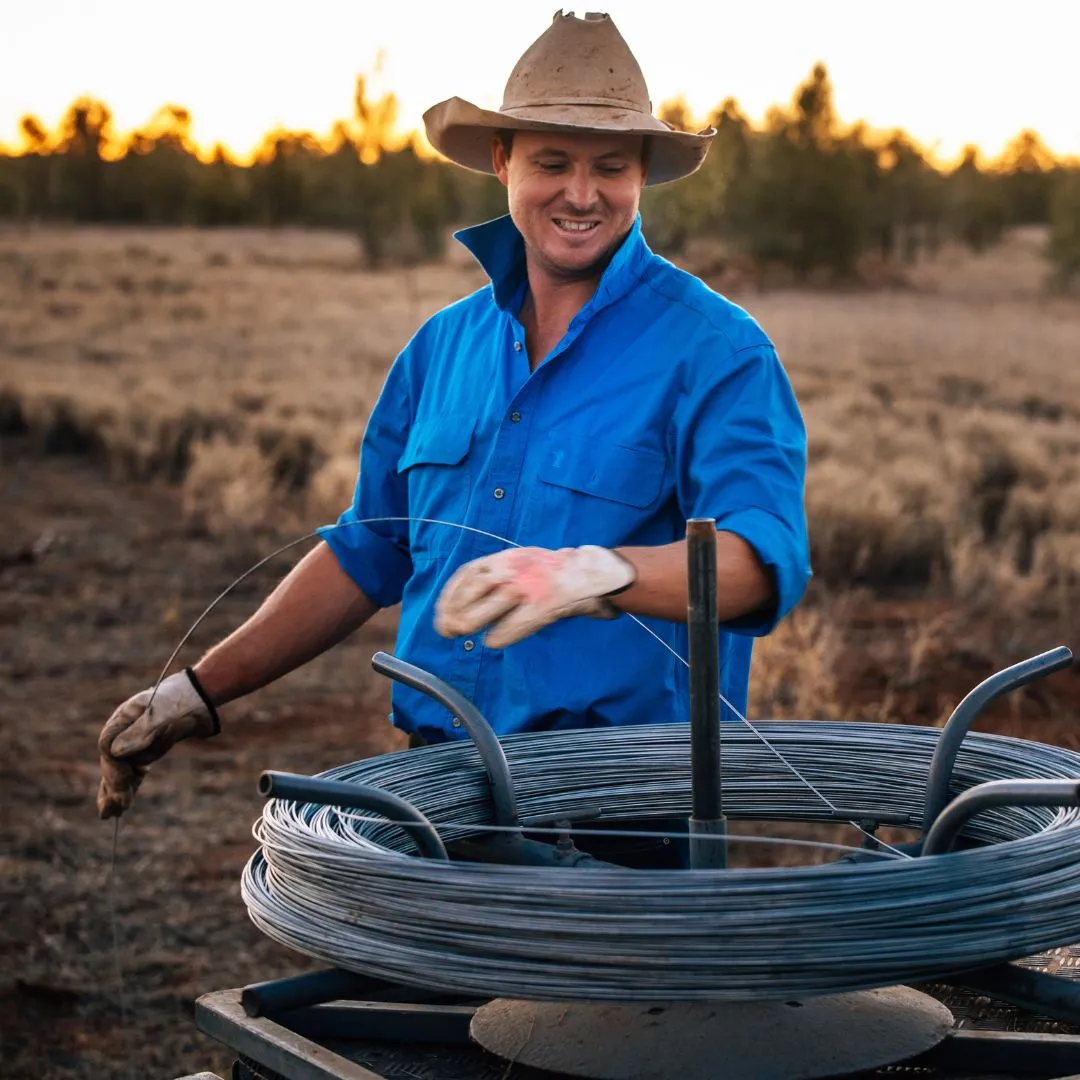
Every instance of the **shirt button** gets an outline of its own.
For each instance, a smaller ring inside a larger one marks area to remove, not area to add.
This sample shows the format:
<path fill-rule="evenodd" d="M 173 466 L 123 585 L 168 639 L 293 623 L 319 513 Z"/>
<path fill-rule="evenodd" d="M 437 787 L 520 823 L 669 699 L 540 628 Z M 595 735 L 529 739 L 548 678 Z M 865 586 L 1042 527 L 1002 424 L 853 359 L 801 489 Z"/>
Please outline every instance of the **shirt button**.
<path fill-rule="evenodd" d="M 519 340 L 515 340 L 513 348 L 517 352 L 521 352 L 523 348 L 522 344 Z"/>
<path fill-rule="evenodd" d="M 521 419 L 521 414 L 518 410 L 511 413 L 510 418 L 513 423 L 518 423 Z"/>
<path fill-rule="evenodd" d="M 494 489 L 493 495 L 495 499 L 499 500 L 503 498 L 505 494 L 504 488 L 498 487 Z"/>
<path fill-rule="evenodd" d="M 462 725 L 461 719 L 454 717 L 452 721 L 452 726 L 455 728 L 460 728 Z"/>
<path fill-rule="evenodd" d="M 467 652 L 471 652 L 475 647 L 475 642 L 472 640 L 467 640 L 463 642 L 463 647 Z"/>

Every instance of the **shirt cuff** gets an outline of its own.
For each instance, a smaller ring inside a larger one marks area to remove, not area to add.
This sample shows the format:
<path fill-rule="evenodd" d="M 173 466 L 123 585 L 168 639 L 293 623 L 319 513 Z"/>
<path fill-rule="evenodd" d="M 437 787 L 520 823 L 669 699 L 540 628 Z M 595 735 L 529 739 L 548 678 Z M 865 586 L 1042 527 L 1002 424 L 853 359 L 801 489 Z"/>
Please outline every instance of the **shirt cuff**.
<path fill-rule="evenodd" d="M 318 535 L 326 542 L 345 572 L 371 601 L 381 608 L 392 607 L 401 601 L 405 586 L 412 574 L 412 563 L 408 551 L 401 548 L 396 540 L 378 534 L 369 525 L 359 523 L 353 510 L 347 510 L 339 519 L 335 526 L 325 526 L 317 530 Z"/>
<path fill-rule="evenodd" d="M 769 633 L 800 600 L 811 577 L 805 541 L 796 536 L 789 525 L 768 510 L 752 507 L 729 513 L 716 521 L 716 528 L 739 536 L 751 546 L 772 577 L 776 593 L 774 605 L 724 623 L 723 629 L 753 636 L 763 636 Z"/>

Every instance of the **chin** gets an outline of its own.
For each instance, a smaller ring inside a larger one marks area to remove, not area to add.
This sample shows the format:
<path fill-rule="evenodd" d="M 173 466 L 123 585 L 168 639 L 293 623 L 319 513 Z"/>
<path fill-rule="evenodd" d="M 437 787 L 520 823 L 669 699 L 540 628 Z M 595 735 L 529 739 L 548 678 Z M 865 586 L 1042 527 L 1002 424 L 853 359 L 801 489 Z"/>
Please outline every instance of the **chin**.
<path fill-rule="evenodd" d="M 595 241 L 585 245 L 556 243 L 548 245 L 541 249 L 545 260 L 552 269 L 570 275 L 586 274 L 598 265 L 607 261 L 611 253 L 611 245 Z"/>

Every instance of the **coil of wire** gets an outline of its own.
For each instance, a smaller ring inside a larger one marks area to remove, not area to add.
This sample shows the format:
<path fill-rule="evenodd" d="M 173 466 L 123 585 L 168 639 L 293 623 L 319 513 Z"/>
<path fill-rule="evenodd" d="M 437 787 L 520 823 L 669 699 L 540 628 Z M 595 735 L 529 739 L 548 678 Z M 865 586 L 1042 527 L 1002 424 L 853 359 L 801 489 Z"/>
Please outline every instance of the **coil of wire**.
<path fill-rule="evenodd" d="M 408 984 L 545 1000 L 741 1000 L 832 993 L 919 981 L 1080 941 L 1080 876 L 1075 869 L 1080 820 L 1076 811 L 1034 807 L 990 809 L 971 820 L 963 835 L 978 845 L 945 855 L 788 868 L 677 871 L 571 870 L 436 861 L 418 858 L 407 834 L 392 824 L 325 807 L 271 799 L 253 830 L 261 846 L 245 868 L 241 890 L 251 918 L 266 934 L 295 949 L 347 969 Z M 724 731 L 724 808 L 728 816 L 778 822 L 868 818 L 918 825 L 937 729 L 856 723 L 776 721 L 756 725 L 769 745 L 745 728 Z M 605 820 L 690 814 L 689 727 L 681 724 L 515 736 L 503 740 L 523 817 L 557 818 L 599 803 Z M 335 768 L 323 776 L 381 787 L 412 802 L 436 825 L 445 842 L 479 834 L 493 821 L 485 774 L 470 742 L 403 752 Z M 953 792 L 993 779 L 1080 777 L 1080 753 L 1018 739 L 970 733 L 957 759 Z"/>

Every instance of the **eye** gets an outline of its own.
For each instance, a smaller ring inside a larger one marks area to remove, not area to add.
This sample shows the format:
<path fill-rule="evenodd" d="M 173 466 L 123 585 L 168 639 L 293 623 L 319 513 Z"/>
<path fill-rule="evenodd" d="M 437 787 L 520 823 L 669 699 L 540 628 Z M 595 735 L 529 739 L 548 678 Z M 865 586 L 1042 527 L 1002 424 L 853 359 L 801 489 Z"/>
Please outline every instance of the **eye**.
<path fill-rule="evenodd" d="M 552 174 L 560 172 L 564 170 L 564 163 L 555 161 L 550 162 L 540 162 L 539 167 L 543 172 Z"/>
<path fill-rule="evenodd" d="M 626 164 L 610 164 L 600 166 L 598 170 L 602 176 L 609 177 L 614 177 L 622 175 L 626 170 Z"/>

